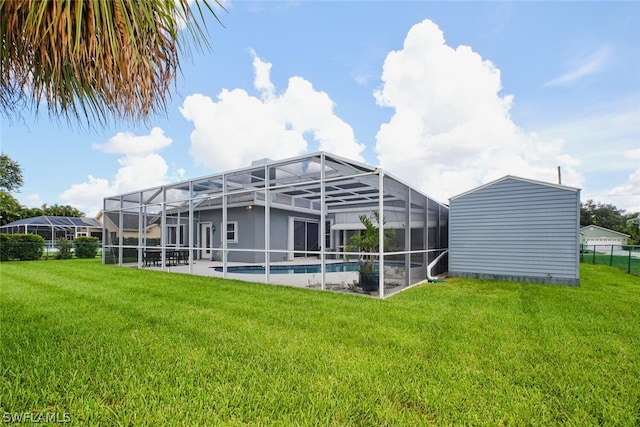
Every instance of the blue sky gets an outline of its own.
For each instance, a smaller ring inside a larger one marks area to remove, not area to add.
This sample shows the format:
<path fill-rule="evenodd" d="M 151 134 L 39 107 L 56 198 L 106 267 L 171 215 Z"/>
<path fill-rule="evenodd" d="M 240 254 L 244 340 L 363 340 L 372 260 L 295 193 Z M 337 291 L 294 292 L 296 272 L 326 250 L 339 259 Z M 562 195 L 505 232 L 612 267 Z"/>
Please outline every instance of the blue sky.
<path fill-rule="evenodd" d="M 16 196 L 25 205 L 71 204 L 91 215 L 97 213 L 105 196 L 246 166 L 258 158 L 278 159 L 323 150 L 381 167 L 444 203 L 452 196 L 508 174 L 557 183 L 557 166 L 561 166 L 563 184 L 582 188 L 582 199 L 592 198 L 632 211 L 640 211 L 640 2 L 422 2 L 332 1 L 254 2 L 226 2 L 227 12 L 220 13 L 224 28 L 213 21 L 208 24 L 211 52 L 196 52 L 182 62 L 182 70 L 166 116 L 152 117 L 145 126 L 118 123 L 93 131 L 48 118 L 44 107 L 38 117 L 26 112 L 24 123 L 2 121 L 1 150 L 22 165 L 26 185 Z"/>

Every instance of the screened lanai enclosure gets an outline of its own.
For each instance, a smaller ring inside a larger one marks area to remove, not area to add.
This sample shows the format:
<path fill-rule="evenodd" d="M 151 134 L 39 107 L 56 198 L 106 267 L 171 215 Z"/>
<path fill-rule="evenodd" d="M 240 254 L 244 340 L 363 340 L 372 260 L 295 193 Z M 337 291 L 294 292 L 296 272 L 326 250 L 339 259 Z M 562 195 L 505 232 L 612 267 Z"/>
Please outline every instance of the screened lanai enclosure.
<path fill-rule="evenodd" d="M 448 208 L 379 169 L 326 153 L 317 153 L 280 161 L 261 160 L 246 168 L 106 198 L 104 202 L 104 263 L 295 286 L 363 293 L 384 297 L 434 276 L 446 270 Z M 369 246 L 353 244 L 358 241 L 369 241 Z"/>
<path fill-rule="evenodd" d="M 0 227 L 0 232 L 14 234 L 37 234 L 43 237 L 48 246 L 55 246 L 58 239 L 64 238 L 70 240 L 80 236 L 102 237 L 102 225 L 96 218 L 56 216 L 38 216 L 18 220 Z"/>

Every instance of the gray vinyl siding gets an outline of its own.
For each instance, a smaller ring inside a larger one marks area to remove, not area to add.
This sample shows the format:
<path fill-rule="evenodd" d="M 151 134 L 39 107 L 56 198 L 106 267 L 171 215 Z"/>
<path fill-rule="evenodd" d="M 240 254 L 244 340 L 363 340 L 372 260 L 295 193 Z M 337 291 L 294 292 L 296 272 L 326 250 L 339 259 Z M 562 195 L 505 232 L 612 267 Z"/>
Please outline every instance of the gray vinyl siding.
<path fill-rule="evenodd" d="M 565 188 L 508 177 L 494 183 L 451 199 L 449 217 L 450 221 L 449 238 L 449 274 L 453 276 L 505 278 L 511 280 L 579 285 L 578 233 L 579 223 L 579 189 Z"/>

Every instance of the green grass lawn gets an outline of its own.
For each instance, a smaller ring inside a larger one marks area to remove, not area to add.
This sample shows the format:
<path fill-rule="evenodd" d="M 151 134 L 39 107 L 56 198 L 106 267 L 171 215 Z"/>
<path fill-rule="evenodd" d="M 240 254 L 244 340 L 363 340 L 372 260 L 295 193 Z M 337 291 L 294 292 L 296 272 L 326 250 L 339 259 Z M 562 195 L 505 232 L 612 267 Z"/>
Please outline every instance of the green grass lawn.
<path fill-rule="evenodd" d="M 0 263 L 0 413 L 68 413 L 73 423 L 101 425 L 431 425 L 599 425 L 636 426 L 640 424 L 640 278 L 609 267 L 583 264 L 581 288 L 462 279 L 416 287 L 384 301 L 366 297 L 100 265 L 98 260 L 73 260 Z"/>

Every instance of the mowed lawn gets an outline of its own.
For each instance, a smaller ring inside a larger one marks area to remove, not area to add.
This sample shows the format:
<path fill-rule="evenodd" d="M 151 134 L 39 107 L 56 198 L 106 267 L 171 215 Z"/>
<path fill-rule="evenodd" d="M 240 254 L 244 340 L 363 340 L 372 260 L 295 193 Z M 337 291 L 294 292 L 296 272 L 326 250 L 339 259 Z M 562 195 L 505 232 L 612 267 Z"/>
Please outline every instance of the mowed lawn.
<path fill-rule="evenodd" d="M 640 278 L 606 266 L 582 265 L 581 288 L 476 280 L 450 279 L 445 283 L 422 285 L 385 300 L 351 295 L 106 266 L 97 261 L 72 260 L 0 263 L 0 411 L 5 415 L 19 413 L 67 413 L 75 424 L 118 425 L 462 425 L 599 425 L 636 426 L 640 424 Z"/>

